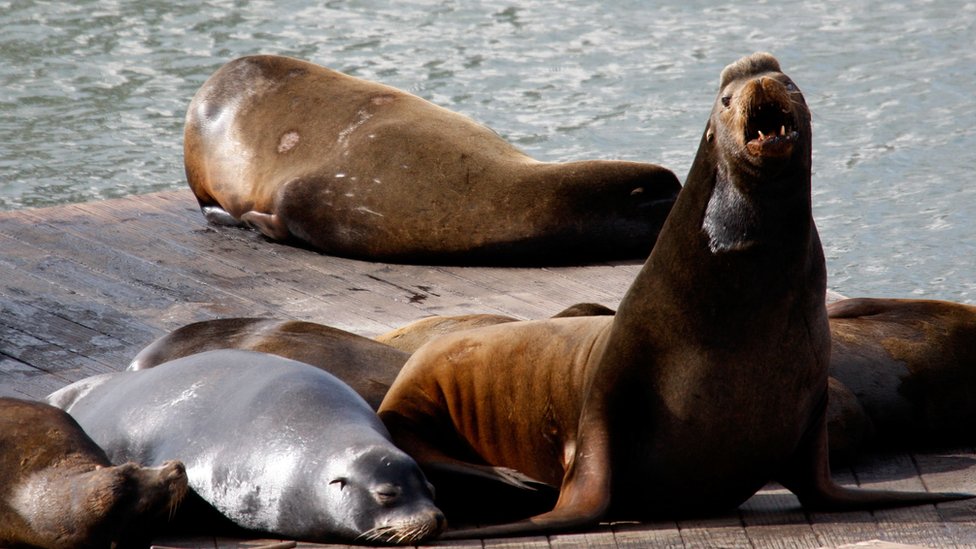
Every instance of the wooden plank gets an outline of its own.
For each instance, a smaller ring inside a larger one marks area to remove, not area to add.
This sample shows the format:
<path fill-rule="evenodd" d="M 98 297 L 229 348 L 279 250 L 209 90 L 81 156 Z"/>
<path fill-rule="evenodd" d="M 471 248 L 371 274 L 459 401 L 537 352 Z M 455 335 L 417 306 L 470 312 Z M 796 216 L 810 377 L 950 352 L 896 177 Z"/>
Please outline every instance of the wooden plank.
<path fill-rule="evenodd" d="M 549 542 L 547 537 L 543 536 L 524 536 L 526 537 L 486 539 L 479 543 L 486 549 L 549 549 Z M 467 546 L 472 548 L 472 545 Z"/>
<path fill-rule="evenodd" d="M 759 549 L 803 548 L 818 549 L 821 545 L 797 498 L 787 490 L 777 485 L 772 485 L 767 487 L 741 505 L 739 509 L 741 519 L 745 527 L 746 534 L 754 548 Z"/>
<path fill-rule="evenodd" d="M 915 454 L 913 458 L 921 474 L 922 480 L 929 491 L 976 493 L 976 458 L 972 448 L 965 453 L 951 451 L 944 455 L 922 454 Z M 976 499 L 970 499 L 937 504 L 939 515 L 948 532 L 949 537 L 961 547 L 976 547 Z"/>
<path fill-rule="evenodd" d="M 613 530 L 609 524 L 603 524 L 584 533 L 564 534 L 556 534 L 549 536 L 549 546 L 553 549 L 572 549 L 582 547 L 586 547 L 594 549 L 617 549 L 616 539 Z"/>
<path fill-rule="evenodd" d="M 629 523 L 619 522 L 612 525 L 615 541 L 619 549 L 640 549 L 651 547 L 658 549 L 683 549 L 685 545 L 676 522 Z"/>
<path fill-rule="evenodd" d="M 907 507 L 879 510 L 872 512 L 882 533 L 878 538 L 887 541 L 909 544 L 947 546 L 954 544 L 937 510 L 934 505 L 920 505 Z M 861 486 L 882 489 L 917 491 L 926 491 L 925 486 L 911 457 L 905 454 L 877 455 L 854 468 Z"/>
<path fill-rule="evenodd" d="M 680 533 L 685 545 L 689 549 L 704 549 L 718 547 L 751 547 L 750 542 L 736 510 L 709 517 L 681 520 L 677 522 Z"/>
<path fill-rule="evenodd" d="M 65 383 L 61 379 L 7 355 L 0 353 L 0 396 L 36 400 L 41 400 L 50 393 L 60 388 Z M 0 349 L 2 349 L 2 342 L 0 342 Z"/>

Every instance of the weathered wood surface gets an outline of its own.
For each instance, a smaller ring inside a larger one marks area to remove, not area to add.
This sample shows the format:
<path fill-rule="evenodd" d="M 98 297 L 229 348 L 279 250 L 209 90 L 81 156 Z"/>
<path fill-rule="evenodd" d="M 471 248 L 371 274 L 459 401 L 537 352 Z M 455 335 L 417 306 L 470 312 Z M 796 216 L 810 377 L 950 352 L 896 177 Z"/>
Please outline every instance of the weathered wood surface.
<path fill-rule="evenodd" d="M 489 312 L 528 318 L 546 317 L 573 303 L 589 301 L 615 306 L 639 268 L 638 263 L 549 268 L 485 268 L 394 265 L 346 260 L 269 242 L 251 231 L 207 227 L 189 191 L 173 191 L 124 199 L 0 213 L 0 395 L 40 399 L 68 383 L 93 374 L 122 369 L 139 349 L 156 337 L 192 321 L 231 316 L 260 316 L 309 320 L 372 336 L 426 315 Z M 831 547 L 873 540 L 930 547 L 976 547 L 976 503 L 971 501 L 874 512 L 846 513 L 806 513 L 788 492 L 771 486 L 736 510 L 721 516 L 675 522 L 606 525 L 587 534 L 451 543 L 457 547 L 528 548 L 603 547 L 705 548 L 710 547 L 798 548 Z M 967 448 L 952 452 L 888 456 L 835 472 L 843 482 L 895 488 L 976 492 L 976 451 Z M 186 539 L 158 539 L 161 545 L 180 547 L 256 547 L 274 540 Z"/>

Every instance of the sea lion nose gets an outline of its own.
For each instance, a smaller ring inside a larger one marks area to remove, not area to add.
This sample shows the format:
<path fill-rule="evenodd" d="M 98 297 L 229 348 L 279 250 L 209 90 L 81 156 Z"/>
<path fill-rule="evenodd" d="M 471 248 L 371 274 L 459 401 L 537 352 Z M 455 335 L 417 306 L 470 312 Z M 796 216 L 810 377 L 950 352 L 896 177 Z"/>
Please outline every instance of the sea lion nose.
<path fill-rule="evenodd" d="M 447 521 L 445 516 L 439 509 L 435 509 L 433 513 L 433 521 L 435 524 L 435 529 L 434 534 L 438 535 L 442 532 L 447 529 Z"/>

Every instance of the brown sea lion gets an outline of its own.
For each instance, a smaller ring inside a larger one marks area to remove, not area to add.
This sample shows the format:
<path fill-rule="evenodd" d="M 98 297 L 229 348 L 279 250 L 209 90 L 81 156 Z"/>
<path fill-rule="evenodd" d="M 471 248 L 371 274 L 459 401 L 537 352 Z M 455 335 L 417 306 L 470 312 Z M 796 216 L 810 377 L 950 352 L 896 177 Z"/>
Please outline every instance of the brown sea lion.
<path fill-rule="evenodd" d="M 367 401 L 374 410 L 378 407 L 390 385 L 409 355 L 403 352 L 372 340 L 343 330 L 311 322 L 256 318 L 229 318 L 197 322 L 182 327 L 155 340 L 137 354 L 127 369 L 141 370 L 182 357 L 210 350 L 223 349 L 249 350 L 273 354 L 315 366 L 332 374 L 350 386 Z"/>
<path fill-rule="evenodd" d="M 463 330 L 517 321 L 517 318 L 505 315 L 493 314 L 470 314 L 466 315 L 446 316 L 436 316 L 421 318 L 389 332 L 377 336 L 375 340 L 407 353 L 412 353 L 430 340 L 438 336 Z"/>
<path fill-rule="evenodd" d="M 11 398 L 0 398 L 0 544 L 4 547 L 30 546 L 50 549 L 103 548 L 148 544 L 153 528 L 166 520 L 179 504 L 187 490 L 187 479 L 183 463 L 168 461 L 157 467 L 142 467 L 132 463 L 113 466 L 103 450 L 94 443 L 68 414 L 48 404 Z"/>
<path fill-rule="evenodd" d="M 389 345 L 407 353 L 412 353 L 428 341 L 437 336 L 462 330 L 516 321 L 520 319 L 508 315 L 490 314 L 469 314 L 449 316 L 435 316 L 419 319 L 401 327 L 375 337 L 376 341 Z M 555 314 L 552 318 L 610 315 L 615 314 L 612 309 L 596 303 L 579 303 L 570 306 Z M 391 384 L 394 378 L 390 378 Z"/>
<path fill-rule="evenodd" d="M 853 392 L 873 427 L 874 437 L 867 440 L 865 447 L 919 450 L 935 446 L 972 445 L 976 436 L 976 306 L 934 300 L 857 298 L 840 301 L 827 306 L 832 337 L 831 374 Z"/>
<path fill-rule="evenodd" d="M 437 337 L 410 357 L 378 410 L 397 444 L 426 467 L 450 467 L 505 479 L 516 473 L 560 488 L 554 509 L 522 521 L 457 532 L 452 537 L 513 535 L 581 528 L 604 518 L 639 519 L 704 513 L 736 507 L 772 479 L 781 482 L 808 508 L 840 510 L 947 500 L 961 495 L 862 490 L 838 486 L 830 477 L 825 419 L 830 341 L 825 304 L 826 275 L 823 253 L 811 213 L 811 118 L 801 93 L 770 54 L 755 54 L 723 69 L 720 90 L 687 180 L 648 259 L 621 302 L 616 315 L 505 323 Z"/>
<path fill-rule="evenodd" d="M 681 185 L 671 171 L 653 164 L 597 160 L 562 163 L 539 162 L 522 153 L 491 130 L 467 118 L 395 88 L 359 79 L 298 59 L 267 55 L 241 58 L 228 63 L 211 76 L 194 97 L 187 111 L 184 139 L 185 167 L 188 181 L 207 219 L 214 224 L 248 224 L 273 240 L 297 239 L 327 254 L 397 262 L 568 263 L 604 257 L 645 258 Z"/>

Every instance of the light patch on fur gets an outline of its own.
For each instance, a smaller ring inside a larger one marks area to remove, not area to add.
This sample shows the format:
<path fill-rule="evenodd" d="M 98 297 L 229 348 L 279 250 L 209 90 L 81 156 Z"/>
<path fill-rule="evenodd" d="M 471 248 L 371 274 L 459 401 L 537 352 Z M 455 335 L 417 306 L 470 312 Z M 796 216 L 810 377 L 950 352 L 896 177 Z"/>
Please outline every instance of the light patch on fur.
<path fill-rule="evenodd" d="M 173 407 L 183 402 L 190 400 L 196 396 L 197 396 L 197 390 L 205 384 L 201 381 L 196 381 L 188 388 L 183 391 L 166 405 L 170 407 Z"/>
<path fill-rule="evenodd" d="M 281 136 L 277 149 L 277 153 L 284 153 L 293 149 L 300 142 L 300 137 L 297 131 L 292 130 L 287 132 Z"/>
<path fill-rule="evenodd" d="M 756 244 L 753 236 L 758 230 L 758 219 L 754 207 L 721 172 L 725 172 L 720 168 L 720 174 L 717 180 L 706 208 L 702 229 L 708 237 L 709 250 L 714 254 L 745 250 Z"/>
<path fill-rule="evenodd" d="M 291 486 L 294 473 L 299 470 L 300 454 L 293 452 L 267 453 L 258 461 L 265 466 L 256 470 L 230 470 L 220 485 L 214 482 L 214 471 L 225 462 L 218 453 L 212 454 L 187 467 L 188 484 L 203 498 L 237 524 L 246 528 L 261 530 L 275 530 L 280 527 L 279 520 L 285 492 Z M 252 459 L 243 463 L 253 464 L 257 461 Z"/>
<path fill-rule="evenodd" d="M 362 109 L 357 112 L 357 118 L 352 124 L 339 132 L 338 137 L 338 143 L 341 145 L 346 145 L 350 135 L 369 120 L 374 115 L 363 109 Z"/>
<path fill-rule="evenodd" d="M 63 521 L 70 520 L 66 515 L 73 515 L 75 509 L 71 508 L 66 510 L 50 503 L 64 499 L 58 497 L 58 484 L 52 481 L 50 473 L 46 471 L 38 471 L 26 478 L 11 491 L 9 504 L 35 531 L 58 531 Z"/>
<path fill-rule="evenodd" d="M 356 211 L 369 214 L 380 217 L 384 217 L 384 215 L 378 212 L 372 210 L 364 206 L 360 206 L 356 208 Z"/>

